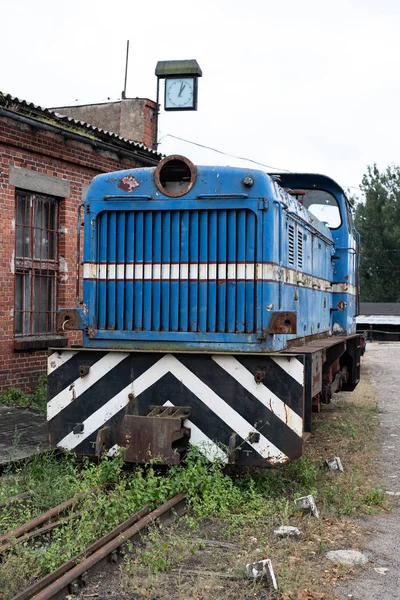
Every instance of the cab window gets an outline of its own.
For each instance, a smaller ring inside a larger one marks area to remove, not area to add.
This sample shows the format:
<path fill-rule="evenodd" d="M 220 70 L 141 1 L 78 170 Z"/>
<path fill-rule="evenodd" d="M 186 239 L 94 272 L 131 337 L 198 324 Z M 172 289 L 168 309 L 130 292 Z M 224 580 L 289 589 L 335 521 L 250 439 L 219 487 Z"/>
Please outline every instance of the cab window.
<path fill-rule="evenodd" d="M 323 223 L 325 223 L 330 229 L 337 229 L 341 224 L 341 215 L 338 203 L 334 196 L 328 192 L 321 190 L 293 190 L 293 194 L 302 205 L 306 208 Z"/>

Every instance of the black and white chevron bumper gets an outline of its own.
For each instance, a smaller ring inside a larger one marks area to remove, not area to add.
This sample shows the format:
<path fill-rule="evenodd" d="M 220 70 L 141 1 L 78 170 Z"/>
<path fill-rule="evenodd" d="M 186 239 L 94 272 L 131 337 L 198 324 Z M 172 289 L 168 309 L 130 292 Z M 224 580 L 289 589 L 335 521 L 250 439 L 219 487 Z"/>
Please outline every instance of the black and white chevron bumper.
<path fill-rule="evenodd" d="M 111 454 L 120 446 L 125 415 L 147 416 L 154 405 L 163 406 L 190 407 L 190 415 L 183 425 L 190 429 L 190 442 L 198 446 L 207 456 L 242 465 L 254 465 L 281 464 L 302 455 L 304 416 L 304 356 L 265 355 L 213 355 L 110 352 L 68 349 L 57 351 L 49 356 L 48 369 L 49 399 L 47 410 L 50 440 L 56 447 L 89 455 L 95 454 L 100 430 L 106 428 L 109 432 L 106 451 Z"/>

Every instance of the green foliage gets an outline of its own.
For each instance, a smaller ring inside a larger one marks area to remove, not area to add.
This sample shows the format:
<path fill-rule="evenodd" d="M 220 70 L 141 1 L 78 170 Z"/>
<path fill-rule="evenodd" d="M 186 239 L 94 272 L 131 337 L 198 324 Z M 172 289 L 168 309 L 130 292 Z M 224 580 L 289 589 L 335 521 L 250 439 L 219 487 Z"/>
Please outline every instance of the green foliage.
<path fill-rule="evenodd" d="M 36 409 L 44 414 L 46 412 L 47 398 L 47 378 L 45 375 L 41 375 L 33 392 L 29 394 L 20 389 L 10 388 L 3 393 L 0 399 L 0 404 L 10 406 L 27 407 Z"/>
<path fill-rule="evenodd" d="M 361 236 L 361 250 L 360 273 L 361 297 L 362 301 L 377 302 L 400 302 L 400 167 L 391 166 L 381 173 L 375 164 L 369 168 L 363 178 L 361 189 L 365 197 L 365 201 L 357 203 L 355 214 L 355 225 Z"/>
<path fill-rule="evenodd" d="M 357 509 L 367 513 L 384 502 L 385 494 L 380 488 L 368 489 L 363 488 L 356 473 L 328 476 L 321 459 L 312 461 L 307 455 L 280 468 L 233 478 L 223 473 L 225 465 L 217 461 L 210 463 L 196 447 L 191 447 L 184 461 L 166 473 L 153 464 L 128 472 L 123 470 L 122 454 L 112 459 L 104 457 L 99 460 L 79 459 L 72 454 L 60 456 L 51 453 L 38 455 L 16 466 L 11 466 L 0 480 L 0 500 L 31 489 L 32 493 L 28 500 L 3 509 L 0 514 L 0 534 L 10 531 L 32 517 L 82 491 L 111 482 L 111 491 L 102 487 L 78 500 L 64 516 L 79 512 L 81 517 L 66 521 L 47 536 L 44 544 L 42 539 L 16 547 L 3 563 L 0 583 L 5 591 L 4 598 L 11 598 L 15 592 L 15 577 L 20 579 L 16 589 L 21 589 L 30 580 L 41 576 L 68 560 L 147 504 L 150 511 L 180 492 L 185 492 L 190 511 L 186 519 L 187 535 L 167 536 L 152 528 L 148 540 L 123 568 L 130 578 L 138 570 L 155 576 L 169 570 L 186 556 L 196 552 L 200 546 L 194 542 L 193 532 L 202 518 L 224 520 L 226 535 L 246 536 L 250 530 L 256 530 L 262 522 L 289 524 L 303 515 L 296 514 L 293 498 L 312 493 L 326 514 L 350 515 Z M 337 431 L 340 436 L 352 437 L 352 430 L 343 428 L 338 420 Z"/>

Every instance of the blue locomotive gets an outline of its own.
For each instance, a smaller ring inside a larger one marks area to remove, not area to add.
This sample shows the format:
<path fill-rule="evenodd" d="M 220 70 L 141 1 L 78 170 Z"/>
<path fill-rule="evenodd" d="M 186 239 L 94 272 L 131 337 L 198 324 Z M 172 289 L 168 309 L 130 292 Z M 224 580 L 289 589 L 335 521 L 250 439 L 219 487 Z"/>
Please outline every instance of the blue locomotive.
<path fill-rule="evenodd" d="M 90 186 L 84 208 L 83 300 L 77 308 L 60 310 L 59 330 L 83 330 L 83 346 L 54 351 L 49 358 L 49 388 L 48 419 L 51 442 L 56 446 L 84 454 L 113 453 L 123 446 L 126 461 L 143 463 L 154 457 L 164 464 L 178 463 L 190 442 L 207 455 L 235 465 L 277 465 L 301 456 L 305 434 L 310 430 L 311 415 L 338 390 L 353 390 L 360 378 L 360 344 L 355 325 L 358 293 L 357 275 L 359 244 L 349 204 L 343 191 L 332 179 L 321 175 L 288 173 L 269 175 L 260 171 L 240 168 L 196 166 L 182 156 L 168 156 L 155 168 L 142 168 L 96 176 Z"/>

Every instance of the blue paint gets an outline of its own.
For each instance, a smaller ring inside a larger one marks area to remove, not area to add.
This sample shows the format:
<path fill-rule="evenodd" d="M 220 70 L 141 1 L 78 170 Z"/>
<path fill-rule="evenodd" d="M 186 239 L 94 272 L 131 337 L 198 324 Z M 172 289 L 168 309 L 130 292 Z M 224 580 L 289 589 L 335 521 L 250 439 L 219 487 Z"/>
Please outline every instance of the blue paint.
<path fill-rule="evenodd" d="M 173 349 L 209 351 L 278 351 L 284 348 L 289 340 L 319 334 L 346 334 L 355 332 L 357 243 L 344 193 L 334 181 L 321 175 L 293 174 L 280 175 L 279 185 L 266 174 L 259 171 L 227 167 L 198 167 L 197 181 L 189 193 L 177 199 L 165 196 L 154 186 L 153 169 L 139 169 L 97 176 L 89 188 L 85 208 L 84 262 L 97 270 L 97 278 L 92 273 L 84 282 L 83 288 L 86 324 L 91 326 L 91 335 L 84 333 L 84 344 L 90 347 L 123 347 L 135 349 Z M 340 227 L 332 231 L 317 219 L 284 189 L 324 189 L 336 198 L 343 218 Z M 297 333 L 290 335 L 267 334 L 271 313 L 279 310 L 297 312 Z M 118 188 L 119 179 L 132 173 L 140 185 L 130 193 Z M 254 186 L 245 189 L 243 182 L 245 175 L 253 178 Z"/>
<path fill-rule="evenodd" d="M 199 290 L 198 275 L 196 279 L 193 272 L 193 278 L 190 279 L 189 288 L 190 288 L 189 297 L 189 331 L 194 332 L 198 331 L 199 318 L 198 317 L 200 304 L 199 297 Z M 199 233 L 199 211 L 189 211 L 190 219 L 190 224 L 189 229 L 190 233 L 189 240 L 190 247 L 189 254 L 190 264 L 199 264 L 199 242 L 200 238 Z"/>
<path fill-rule="evenodd" d="M 139 211 L 135 216 L 135 230 L 133 242 L 134 245 L 135 259 L 134 267 L 137 267 L 143 269 L 144 249 L 144 219 L 143 212 Z M 141 330 L 143 326 L 143 275 L 141 279 L 136 279 L 134 285 L 134 330 Z"/>
<path fill-rule="evenodd" d="M 161 282 L 159 278 L 160 276 L 158 272 L 154 274 L 153 270 L 152 297 L 152 328 L 155 332 L 161 328 Z M 162 259 L 161 245 L 162 235 L 162 215 L 161 211 L 155 211 L 153 218 L 153 260 L 155 265 L 161 265 Z"/>

